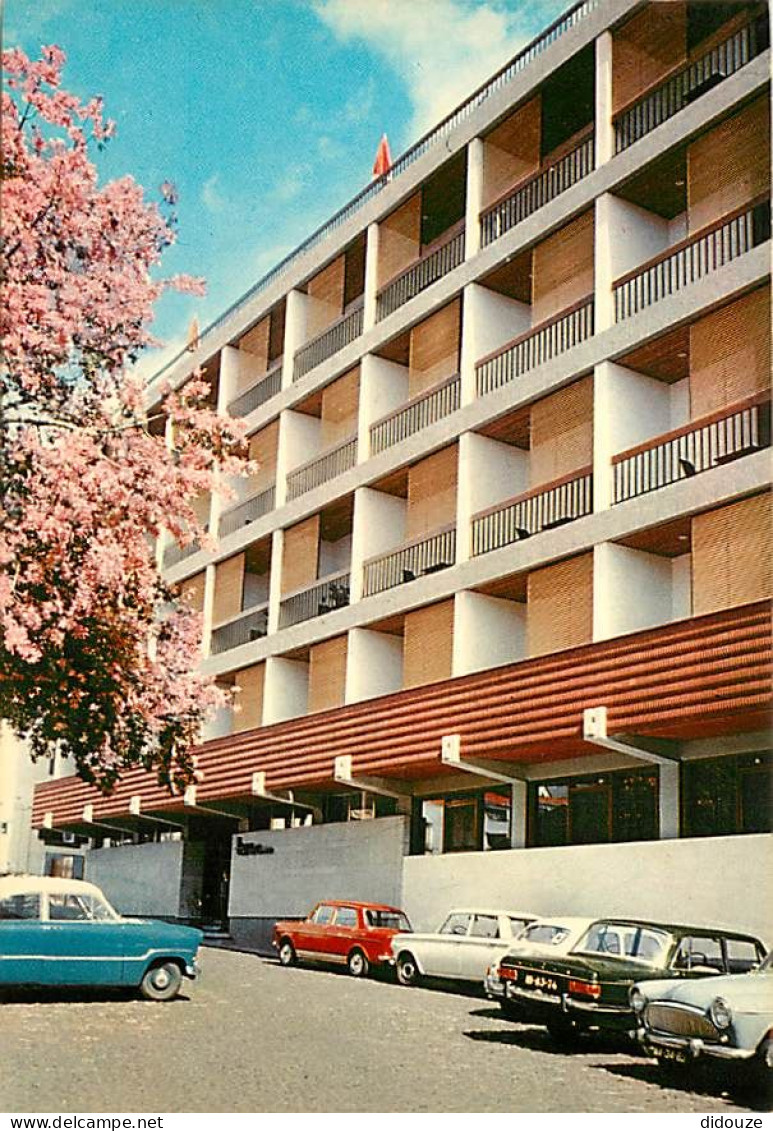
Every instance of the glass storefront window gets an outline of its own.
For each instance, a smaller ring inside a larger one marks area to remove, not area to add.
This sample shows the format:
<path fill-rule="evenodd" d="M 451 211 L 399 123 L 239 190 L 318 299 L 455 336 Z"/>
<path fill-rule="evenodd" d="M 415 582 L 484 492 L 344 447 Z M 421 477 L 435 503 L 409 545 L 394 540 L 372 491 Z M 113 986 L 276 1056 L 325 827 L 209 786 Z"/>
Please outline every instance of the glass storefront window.
<path fill-rule="evenodd" d="M 682 799 L 683 805 L 683 835 L 697 837 L 769 832 L 773 830 L 773 758 L 769 752 L 684 762 Z"/>
<path fill-rule="evenodd" d="M 656 839 L 658 834 L 658 776 L 655 770 L 621 771 L 560 781 L 539 783 L 531 789 L 531 844 L 540 847 Z"/>

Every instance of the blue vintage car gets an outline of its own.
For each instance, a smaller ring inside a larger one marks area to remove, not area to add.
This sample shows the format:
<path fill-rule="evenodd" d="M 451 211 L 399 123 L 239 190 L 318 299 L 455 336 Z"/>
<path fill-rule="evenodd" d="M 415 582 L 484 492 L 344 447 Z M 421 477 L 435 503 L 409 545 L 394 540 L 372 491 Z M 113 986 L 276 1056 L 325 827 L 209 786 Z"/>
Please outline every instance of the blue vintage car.
<path fill-rule="evenodd" d="M 773 1087 L 773 950 L 759 968 L 746 972 L 691 981 L 651 981 L 635 985 L 631 991 L 631 1003 L 637 1016 L 637 1037 L 645 1050 L 663 1065 L 674 1063 L 688 1064 L 698 1058 L 716 1058 L 745 1067 L 766 1092 Z"/>
<path fill-rule="evenodd" d="M 158 921 L 121 917 L 111 906 L 98 887 L 87 882 L 50 877 L 0 876 L 0 986 L 135 986 L 146 999 L 163 1002 L 177 996 L 184 977 L 195 978 L 198 972 L 196 957 L 203 935 L 195 929 Z"/>

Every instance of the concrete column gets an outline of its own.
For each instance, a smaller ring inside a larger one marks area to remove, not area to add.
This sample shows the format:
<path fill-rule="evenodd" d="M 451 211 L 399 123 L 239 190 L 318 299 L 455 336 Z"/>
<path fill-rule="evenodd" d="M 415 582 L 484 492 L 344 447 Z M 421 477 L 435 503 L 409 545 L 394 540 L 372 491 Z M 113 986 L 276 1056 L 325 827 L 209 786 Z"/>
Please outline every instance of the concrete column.
<path fill-rule="evenodd" d="M 281 657 L 269 657 L 266 662 L 264 688 L 263 726 L 306 715 L 308 704 L 308 664 L 302 661 L 291 660 Z"/>
<path fill-rule="evenodd" d="M 216 572 L 216 564 L 210 564 L 206 567 L 205 576 L 202 639 L 202 657 L 206 658 L 210 652 L 210 646 L 213 616 Z"/>
<path fill-rule="evenodd" d="M 281 596 L 281 586 L 283 551 L 284 531 L 280 529 L 273 532 L 272 537 L 271 565 L 269 587 L 268 632 L 269 636 L 278 631 Z"/>
<path fill-rule="evenodd" d="M 518 661 L 526 656 L 526 605 L 520 603 L 470 591 L 456 593 L 454 626 L 452 676 L 459 676 Z"/>
<path fill-rule="evenodd" d="M 612 543 L 602 543 L 594 547 L 593 580 L 593 641 L 604 640 L 646 628 L 669 623 L 673 617 L 672 564 L 670 559 Z"/>
<path fill-rule="evenodd" d="M 237 348 L 227 345 L 222 348 L 220 358 L 220 373 L 217 408 L 218 412 L 226 413 L 229 405 L 238 394 L 240 378 L 240 352 Z"/>
<path fill-rule="evenodd" d="M 671 242 L 678 238 L 681 228 L 640 207 L 609 193 L 597 197 L 595 204 L 595 316 L 596 334 L 615 324 L 613 287 L 614 281 L 668 248 Z"/>
<path fill-rule="evenodd" d="M 470 403 L 476 399 L 475 366 L 480 359 L 531 327 L 531 310 L 529 306 L 490 290 L 479 284 L 470 284 L 464 289 L 461 352 L 461 364 L 462 404 Z"/>
<path fill-rule="evenodd" d="M 475 257 L 480 249 L 480 214 L 482 210 L 483 195 L 484 145 L 482 138 L 471 139 L 467 149 L 466 209 L 465 226 L 465 259 L 469 260 Z"/>
<path fill-rule="evenodd" d="M 375 421 L 396 409 L 408 399 L 409 380 L 407 367 L 368 353 L 363 357 L 360 370 L 360 390 L 358 424 L 358 462 L 361 463 L 370 458 L 370 427 Z"/>
<path fill-rule="evenodd" d="M 287 503 L 287 476 L 293 469 L 314 458 L 321 448 L 321 421 L 316 417 L 286 409 L 280 416 L 275 491 L 275 508 L 277 509 Z"/>
<path fill-rule="evenodd" d="M 527 818 L 528 788 L 526 781 L 517 781 L 512 784 L 511 817 L 511 847 L 516 848 L 526 848 Z"/>
<path fill-rule="evenodd" d="M 351 602 L 362 598 L 364 565 L 367 560 L 400 545 L 405 538 L 406 500 L 364 486 L 355 491 L 351 561 Z"/>
<path fill-rule="evenodd" d="M 597 168 L 614 157 L 614 131 L 612 122 L 613 88 L 612 78 L 613 72 L 613 38 L 611 32 L 605 31 L 596 40 L 595 101 L 595 158 Z"/>
<path fill-rule="evenodd" d="M 677 839 L 680 834 L 680 763 L 675 763 L 659 766 L 659 813 L 660 839 Z"/>
<path fill-rule="evenodd" d="M 402 637 L 360 628 L 350 630 L 348 640 L 345 703 L 352 703 L 399 691 L 402 687 L 403 660 Z"/>
<path fill-rule="evenodd" d="M 363 332 L 366 332 L 376 324 L 376 300 L 378 285 L 379 225 L 374 222 L 367 227 L 364 293 Z"/>
<path fill-rule="evenodd" d="M 282 377 L 282 389 L 292 388 L 294 357 L 296 352 L 305 343 L 306 335 L 308 296 L 299 290 L 292 290 L 287 294 Z"/>
<path fill-rule="evenodd" d="M 459 439 L 459 462 L 457 500 L 457 563 L 471 558 L 471 521 L 475 513 L 528 489 L 529 483 L 529 457 L 528 452 L 475 433 L 463 433 Z"/>

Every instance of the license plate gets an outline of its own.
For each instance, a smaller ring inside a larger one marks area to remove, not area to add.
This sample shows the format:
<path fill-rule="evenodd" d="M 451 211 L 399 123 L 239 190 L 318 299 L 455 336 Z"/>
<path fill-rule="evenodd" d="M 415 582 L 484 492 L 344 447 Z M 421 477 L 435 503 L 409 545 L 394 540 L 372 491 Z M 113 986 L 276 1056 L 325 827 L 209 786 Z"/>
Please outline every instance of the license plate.
<path fill-rule="evenodd" d="M 687 1062 L 687 1057 L 686 1053 L 680 1050 L 667 1048 L 662 1048 L 657 1051 L 658 1058 L 682 1064 Z"/>

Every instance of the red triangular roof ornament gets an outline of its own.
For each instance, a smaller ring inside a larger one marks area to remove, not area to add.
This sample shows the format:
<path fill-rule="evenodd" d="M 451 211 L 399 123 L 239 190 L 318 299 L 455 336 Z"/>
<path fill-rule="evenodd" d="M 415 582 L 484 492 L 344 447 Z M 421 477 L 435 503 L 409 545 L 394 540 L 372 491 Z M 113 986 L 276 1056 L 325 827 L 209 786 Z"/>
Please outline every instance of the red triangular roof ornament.
<path fill-rule="evenodd" d="M 392 162 L 390 150 L 387 136 L 384 132 L 381 137 L 373 167 L 373 176 L 378 177 L 386 175 L 391 168 Z"/>

